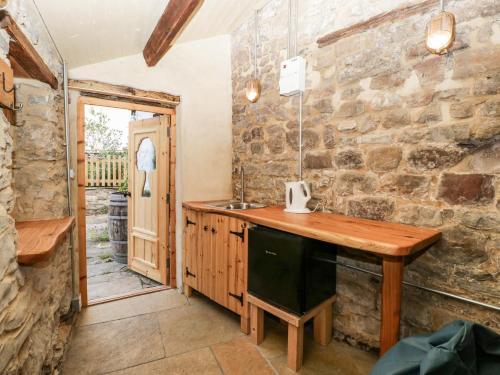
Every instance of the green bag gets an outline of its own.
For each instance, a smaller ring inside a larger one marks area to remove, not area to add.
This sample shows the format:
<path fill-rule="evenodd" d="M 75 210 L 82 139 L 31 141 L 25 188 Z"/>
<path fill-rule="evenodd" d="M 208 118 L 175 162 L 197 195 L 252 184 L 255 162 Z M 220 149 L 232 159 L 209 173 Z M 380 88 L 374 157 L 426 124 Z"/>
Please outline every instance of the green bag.
<path fill-rule="evenodd" d="M 371 371 L 370 375 L 500 375 L 500 336 L 491 330 L 479 324 L 467 321 L 455 321 L 446 325 L 436 332 L 431 334 L 425 334 L 409 337 L 402 340 L 393 347 L 379 360 Z"/>

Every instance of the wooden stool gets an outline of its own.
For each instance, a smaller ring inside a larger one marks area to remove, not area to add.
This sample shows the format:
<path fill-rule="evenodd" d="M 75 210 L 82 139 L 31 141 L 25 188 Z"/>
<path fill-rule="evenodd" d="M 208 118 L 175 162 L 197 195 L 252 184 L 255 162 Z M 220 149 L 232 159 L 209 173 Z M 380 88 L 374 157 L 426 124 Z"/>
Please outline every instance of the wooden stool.
<path fill-rule="evenodd" d="M 304 316 L 298 316 L 282 310 L 249 294 L 248 295 L 248 301 L 250 305 L 251 327 L 251 339 L 254 344 L 258 345 L 264 340 L 264 310 L 288 323 L 288 342 L 287 361 L 288 367 L 294 371 L 298 371 L 302 365 L 303 353 L 303 344 L 304 324 L 312 318 L 314 318 L 313 324 L 314 332 L 314 340 L 319 344 L 325 346 L 330 343 L 332 336 L 332 305 L 336 299 L 335 295 L 309 311 Z"/>

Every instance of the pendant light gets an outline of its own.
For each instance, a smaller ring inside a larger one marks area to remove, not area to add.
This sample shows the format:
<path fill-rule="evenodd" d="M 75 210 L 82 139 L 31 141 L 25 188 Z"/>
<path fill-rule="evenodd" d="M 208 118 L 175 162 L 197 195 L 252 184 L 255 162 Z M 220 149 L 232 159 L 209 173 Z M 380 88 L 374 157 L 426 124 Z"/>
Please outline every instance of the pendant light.
<path fill-rule="evenodd" d="M 248 81 L 246 85 L 246 89 L 245 91 L 247 99 L 252 103 L 257 102 L 260 97 L 261 91 L 261 85 L 259 80 L 257 77 L 257 54 L 258 20 L 258 9 L 255 12 L 255 24 L 254 47 L 254 69 L 253 78 Z"/>
<path fill-rule="evenodd" d="M 432 18 L 427 26 L 426 47 L 432 53 L 441 55 L 446 54 L 453 43 L 455 38 L 455 19 L 453 14 L 444 11 L 444 7 L 443 0 L 440 1 L 441 7 L 440 13 Z"/>

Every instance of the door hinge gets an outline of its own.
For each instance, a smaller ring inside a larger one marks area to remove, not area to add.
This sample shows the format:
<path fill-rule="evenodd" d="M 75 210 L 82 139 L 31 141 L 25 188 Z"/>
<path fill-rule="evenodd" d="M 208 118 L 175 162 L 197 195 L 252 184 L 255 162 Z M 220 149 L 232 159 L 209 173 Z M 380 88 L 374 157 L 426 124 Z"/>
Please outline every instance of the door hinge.
<path fill-rule="evenodd" d="M 196 223 L 188 219 L 190 218 L 186 217 L 186 227 L 190 225 L 196 225 Z"/>
<path fill-rule="evenodd" d="M 243 305 L 243 293 L 242 293 L 239 295 L 234 294 L 230 292 L 228 292 L 229 296 L 230 296 L 238 300 L 239 300 L 240 304 Z"/>
<path fill-rule="evenodd" d="M 192 273 L 189 271 L 188 267 L 186 267 L 185 274 L 186 272 L 186 277 L 187 277 L 191 276 L 196 278 L 196 275 Z"/>
<path fill-rule="evenodd" d="M 242 240 L 243 243 L 244 241 L 245 231 L 243 230 L 240 232 L 234 231 L 230 231 L 230 234 L 240 237 Z"/>

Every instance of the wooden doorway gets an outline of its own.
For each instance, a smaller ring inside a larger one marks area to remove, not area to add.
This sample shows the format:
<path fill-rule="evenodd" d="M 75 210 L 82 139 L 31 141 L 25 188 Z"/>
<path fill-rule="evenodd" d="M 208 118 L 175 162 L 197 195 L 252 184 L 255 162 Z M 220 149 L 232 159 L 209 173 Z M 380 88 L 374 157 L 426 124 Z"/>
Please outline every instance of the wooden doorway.
<path fill-rule="evenodd" d="M 114 100 L 83 96 L 78 99 L 77 108 L 77 171 L 78 193 L 77 201 L 78 211 L 78 231 L 80 292 L 83 306 L 89 305 L 87 286 L 87 273 L 86 212 L 85 179 L 86 174 L 85 165 L 85 106 L 90 105 L 156 113 L 169 120 L 161 120 L 161 126 L 166 127 L 162 131 L 169 134 L 168 141 L 165 142 L 165 151 L 170 157 L 160 166 L 169 177 L 167 185 L 169 195 L 164 198 L 171 202 L 163 213 L 165 218 L 162 223 L 163 228 L 158 227 L 158 234 L 163 233 L 165 250 L 162 258 L 165 268 L 170 264 L 170 272 L 164 272 L 164 277 L 160 280 L 165 286 L 161 288 L 149 288 L 146 292 L 163 289 L 167 286 L 176 287 L 176 276 L 175 272 L 176 256 L 175 231 L 176 214 L 175 205 L 176 135 L 176 120 L 175 109 L 145 104 L 139 104 L 118 99 Z M 109 300 L 127 297 L 122 295 Z M 135 292 L 133 296 L 139 294 Z"/>

